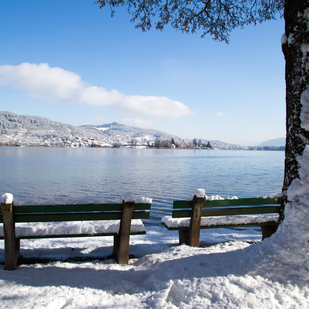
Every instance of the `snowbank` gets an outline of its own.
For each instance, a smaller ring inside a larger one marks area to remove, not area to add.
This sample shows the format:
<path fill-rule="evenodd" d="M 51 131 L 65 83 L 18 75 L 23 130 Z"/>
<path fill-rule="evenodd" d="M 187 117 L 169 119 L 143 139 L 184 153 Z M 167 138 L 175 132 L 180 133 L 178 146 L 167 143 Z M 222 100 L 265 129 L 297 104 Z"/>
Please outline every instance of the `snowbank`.
<path fill-rule="evenodd" d="M 303 198 L 309 198 L 303 191 L 293 191 L 294 197 L 298 203 L 287 206 L 286 219 L 275 234 L 260 243 L 261 233 L 255 228 L 219 229 L 207 229 L 201 231 L 201 248 L 192 248 L 185 245 L 178 246 L 178 232 L 169 231 L 164 227 L 148 227 L 146 235 L 131 236 L 130 249 L 131 258 L 129 265 L 119 265 L 107 257 L 112 253 L 113 238 L 109 237 L 21 240 L 21 255 L 31 264 L 23 264 L 15 271 L 6 271 L 0 265 L 0 288 L 1 308 L 160 308 L 283 308 L 309 308 L 309 261 L 307 252 L 309 211 Z M 0 262 L 4 261 L 4 242 L 0 240 Z M 44 264 L 46 260 L 52 261 Z"/>
<path fill-rule="evenodd" d="M 192 248 L 185 245 L 178 246 L 178 233 L 169 231 L 163 227 L 149 227 L 146 235 L 131 237 L 130 254 L 135 256 L 128 265 L 118 265 L 113 259 L 99 260 L 94 258 L 111 255 L 113 243 L 113 237 L 69 239 L 55 239 L 21 240 L 21 252 L 25 258 L 58 259 L 56 262 L 22 265 L 15 271 L 5 271 L 0 264 L 0 288 L 1 308 L 64 308 L 68 309 L 91 308 L 207 308 L 277 308 L 281 309 L 292 308 L 309 308 L 309 290 L 307 286 L 300 286 L 294 281 L 279 282 L 259 272 L 249 262 L 252 248 L 260 248 L 261 233 L 253 229 L 225 229 L 203 230 L 201 234 L 201 248 Z M 60 260 L 79 258 L 89 257 L 89 262 L 64 262 Z M 0 240 L 0 258 L 3 262 L 3 242 Z M 283 274 L 291 265 L 284 265 L 281 270 Z"/>

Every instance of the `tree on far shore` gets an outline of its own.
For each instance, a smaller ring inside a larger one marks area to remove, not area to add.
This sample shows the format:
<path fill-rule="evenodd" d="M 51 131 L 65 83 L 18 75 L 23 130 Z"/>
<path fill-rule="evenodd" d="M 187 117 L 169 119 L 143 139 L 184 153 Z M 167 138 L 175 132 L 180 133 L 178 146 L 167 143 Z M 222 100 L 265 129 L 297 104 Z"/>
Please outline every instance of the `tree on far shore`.
<path fill-rule="evenodd" d="M 156 138 L 154 145 L 155 145 L 155 148 L 160 148 L 161 146 L 161 142 L 159 138 Z"/>

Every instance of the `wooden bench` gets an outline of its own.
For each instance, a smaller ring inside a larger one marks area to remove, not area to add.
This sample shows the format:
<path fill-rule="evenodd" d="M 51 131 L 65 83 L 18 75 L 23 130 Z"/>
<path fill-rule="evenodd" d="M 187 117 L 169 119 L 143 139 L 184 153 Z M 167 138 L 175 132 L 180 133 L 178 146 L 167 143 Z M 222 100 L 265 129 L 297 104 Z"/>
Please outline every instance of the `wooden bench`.
<path fill-rule="evenodd" d="M 151 203 L 144 203 L 124 202 L 121 204 L 102 204 L 48 205 L 33 205 L 14 206 L 13 200 L 8 203 L 2 199 L 1 208 L 0 223 L 3 223 L 3 233 L 0 239 L 4 239 L 5 245 L 5 270 L 11 270 L 16 269 L 20 252 L 20 239 L 45 238 L 91 237 L 92 236 L 114 236 L 114 242 L 113 253 L 119 264 L 128 264 L 129 258 L 129 247 L 130 235 L 146 234 L 146 231 L 141 220 L 133 220 L 137 222 L 131 226 L 131 219 L 148 219 L 150 214 Z M 47 227 L 45 231 L 37 233 L 28 232 L 17 225 L 15 228 L 15 223 L 26 223 L 31 226 L 36 222 L 45 222 Z M 69 227 L 66 231 L 57 231 L 57 222 L 64 222 L 77 224 L 81 224 L 81 228 L 71 231 Z M 97 228 L 87 228 L 83 230 L 82 225 L 84 221 L 95 221 Z M 104 229 L 100 228 L 100 222 L 96 221 L 111 220 L 114 221 L 106 221 L 101 225 L 105 224 Z M 111 223 L 111 228 L 106 228 L 106 223 Z"/>
<path fill-rule="evenodd" d="M 172 215 L 162 218 L 162 224 L 166 226 L 169 230 L 179 230 L 179 243 L 195 247 L 199 247 L 200 229 L 219 228 L 246 227 L 251 226 L 260 226 L 262 230 L 262 240 L 272 235 L 277 230 L 279 217 L 280 198 L 245 198 L 235 199 L 213 200 L 209 201 L 204 198 L 194 196 L 193 201 L 174 201 Z"/>

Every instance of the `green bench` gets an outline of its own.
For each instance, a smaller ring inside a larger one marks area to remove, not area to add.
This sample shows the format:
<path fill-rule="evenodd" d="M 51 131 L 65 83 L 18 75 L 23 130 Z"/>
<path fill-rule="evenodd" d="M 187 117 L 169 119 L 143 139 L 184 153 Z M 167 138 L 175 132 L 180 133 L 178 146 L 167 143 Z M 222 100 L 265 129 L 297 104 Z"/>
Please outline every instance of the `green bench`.
<path fill-rule="evenodd" d="M 162 218 L 162 223 L 168 230 L 179 230 L 179 243 L 182 244 L 184 243 L 190 246 L 199 247 L 200 229 L 219 228 L 232 228 L 237 227 L 260 226 L 262 230 L 262 240 L 272 235 L 277 230 L 279 217 L 279 211 L 281 198 L 245 198 L 235 199 L 213 200 L 206 200 L 205 197 L 194 197 L 193 201 L 173 201 L 173 207 L 172 216 L 167 216 Z"/>
<path fill-rule="evenodd" d="M 145 228 L 141 220 L 133 220 L 136 219 L 148 219 L 150 214 L 151 202 L 142 203 L 126 202 L 115 204 L 102 204 L 46 205 L 32 205 L 14 206 L 13 199 L 9 199 L 2 197 L 0 223 L 3 223 L 3 234 L 0 233 L 0 239 L 4 239 L 5 245 L 5 270 L 11 270 L 16 269 L 20 252 L 20 239 L 51 238 L 87 237 L 98 236 L 114 236 L 114 240 L 113 253 L 119 264 L 128 264 L 129 258 L 129 247 L 130 235 L 135 235 L 146 234 Z M 35 228 L 38 223 L 46 223 L 46 229 L 35 231 Z M 63 222 L 64 229 L 57 229 L 57 225 L 61 222 Z M 28 223 L 23 225 L 17 223 Z M 82 227 L 84 223 L 86 227 Z"/>

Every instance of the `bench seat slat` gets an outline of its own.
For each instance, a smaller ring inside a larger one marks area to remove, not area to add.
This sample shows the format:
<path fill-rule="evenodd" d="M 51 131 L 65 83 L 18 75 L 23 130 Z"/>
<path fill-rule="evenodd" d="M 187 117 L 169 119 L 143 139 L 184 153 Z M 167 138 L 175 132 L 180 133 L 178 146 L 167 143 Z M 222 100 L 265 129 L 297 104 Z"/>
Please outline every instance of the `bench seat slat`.
<path fill-rule="evenodd" d="M 271 205 L 276 204 L 280 205 L 280 199 L 272 198 L 241 198 L 239 199 L 231 199 L 219 200 L 207 201 L 206 203 L 206 207 L 226 207 L 241 206 L 245 206 L 266 205 Z"/>
<path fill-rule="evenodd" d="M 83 221 L 106 220 L 121 220 L 121 212 L 96 212 L 90 213 L 85 212 L 83 213 L 43 213 L 33 214 L 35 213 L 27 214 L 15 214 L 15 223 L 28 222 L 48 222 L 71 221 Z M 149 219 L 150 211 L 133 211 L 132 215 L 132 219 Z"/>
<path fill-rule="evenodd" d="M 105 211 L 122 211 L 122 204 L 86 204 L 82 205 L 81 203 L 76 205 L 29 205 L 17 206 L 13 208 L 15 214 L 28 213 L 44 213 L 77 212 Z M 135 210 L 150 210 L 152 204 L 146 203 L 136 203 L 134 209 Z"/>

